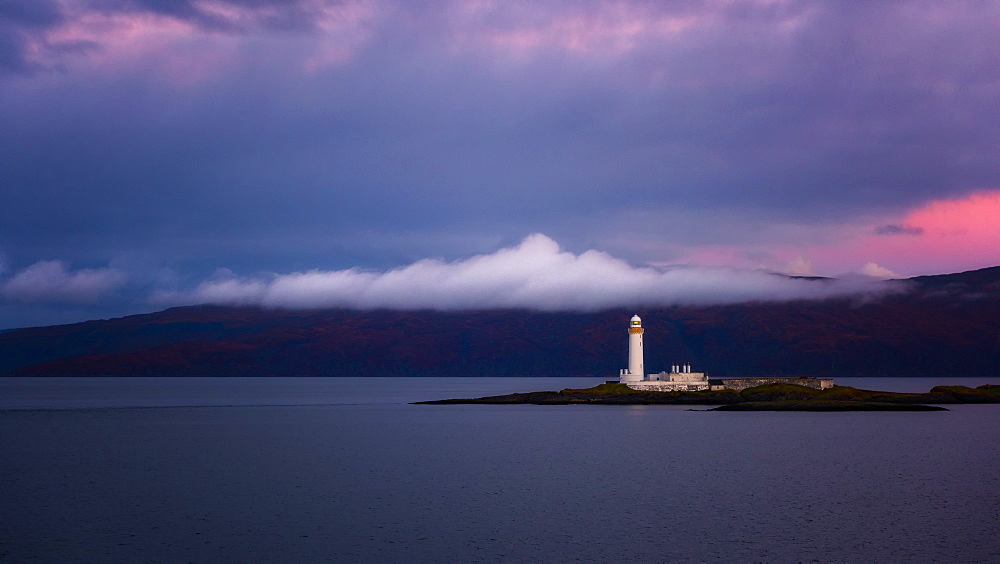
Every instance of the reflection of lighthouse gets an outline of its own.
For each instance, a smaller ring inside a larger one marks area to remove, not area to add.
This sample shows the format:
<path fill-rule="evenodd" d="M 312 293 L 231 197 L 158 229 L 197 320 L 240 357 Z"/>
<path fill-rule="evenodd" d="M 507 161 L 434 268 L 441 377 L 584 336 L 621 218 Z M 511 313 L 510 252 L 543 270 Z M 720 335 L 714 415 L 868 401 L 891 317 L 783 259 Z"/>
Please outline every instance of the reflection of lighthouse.
<path fill-rule="evenodd" d="M 628 369 L 622 370 L 621 377 L 621 382 L 639 382 L 644 380 L 643 349 L 643 330 L 640 317 L 635 314 L 631 319 L 629 329 L 629 358 Z"/>

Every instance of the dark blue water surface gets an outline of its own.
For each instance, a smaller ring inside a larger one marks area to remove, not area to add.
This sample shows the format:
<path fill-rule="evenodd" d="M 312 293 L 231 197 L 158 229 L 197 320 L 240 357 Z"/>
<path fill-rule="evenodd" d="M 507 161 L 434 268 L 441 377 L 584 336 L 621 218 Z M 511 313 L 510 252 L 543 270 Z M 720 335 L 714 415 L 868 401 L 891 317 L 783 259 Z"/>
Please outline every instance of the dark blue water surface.
<path fill-rule="evenodd" d="M 0 560 L 91 561 L 569 561 L 573 560 L 706 561 L 1000 561 L 1000 405 L 951 406 L 947 413 L 714 413 L 673 406 L 414 406 L 408 401 L 590 386 L 597 379 L 263 379 L 0 379 Z M 925 391 L 935 384 L 981 385 L 989 380 L 845 379 L 838 383 L 873 389 Z"/>

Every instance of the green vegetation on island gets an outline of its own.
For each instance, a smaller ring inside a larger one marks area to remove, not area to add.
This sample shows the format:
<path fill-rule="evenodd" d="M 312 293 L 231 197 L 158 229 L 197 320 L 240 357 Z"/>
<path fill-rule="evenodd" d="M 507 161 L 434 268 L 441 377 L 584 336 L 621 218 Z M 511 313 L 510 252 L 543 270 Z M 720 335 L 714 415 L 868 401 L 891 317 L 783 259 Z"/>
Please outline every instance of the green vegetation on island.
<path fill-rule="evenodd" d="M 417 402 L 421 404 L 521 404 L 554 405 L 584 404 L 599 405 L 691 405 L 718 406 L 713 410 L 724 411 L 935 411 L 946 409 L 938 406 L 944 404 L 967 404 L 1000 403 L 1000 385 L 986 385 L 973 388 L 962 386 L 936 386 L 926 393 L 907 393 L 864 390 L 843 386 L 834 386 L 825 390 L 820 390 L 792 384 L 768 384 L 750 388 L 739 392 L 731 390 L 661 392 L 634 390 L 624 384 L 608 382 L 591 388 L 521 393 L 466 399 L 451 399 Z"/>

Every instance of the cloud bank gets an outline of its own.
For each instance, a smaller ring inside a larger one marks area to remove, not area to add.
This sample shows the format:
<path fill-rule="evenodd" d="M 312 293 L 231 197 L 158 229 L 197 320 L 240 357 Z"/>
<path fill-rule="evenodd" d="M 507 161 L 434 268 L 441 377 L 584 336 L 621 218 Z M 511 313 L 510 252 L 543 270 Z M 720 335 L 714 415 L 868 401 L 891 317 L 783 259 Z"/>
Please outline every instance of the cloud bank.
<path fill-rule="evenodd" d="M 688 266 L 667 268 L 635 267 L 606 253 L 592 250 L 577 254 L 562 250 L 554 240 L 542 234 L 533 234 L 516 246 L 454 262 L 437 259 L 424 259 L 403 267 L 378 273 L 356 269 L 328 271 L 315 270 L 273 276 L 268 279 L 248 279 L 225 274 L 205 282 L 190 292 L 159 293 L 153 298 L 159 303 L 202 303 L 290 308 L 362 308 L 470 310 L 500 308 L 524 308 L 544 310 L 596 310 L 605 308 L 635 306 L 705 305 L 760 301 L 808 300 L 897 291 L 896 286 L 859 281 L 797 279 L 760 270 Z"/>
<path fill-rule="evenodd" d="M 71 272 L 63 262 L 52 260 L 38 262 L 16 273 L 11 279 L 0 285 L 0 296 L 12 302 L 78 303 L 93 303 L 122 287 L 126 281 L 126 276 L 123 272 L 113 269 L 84 269 Z"/>

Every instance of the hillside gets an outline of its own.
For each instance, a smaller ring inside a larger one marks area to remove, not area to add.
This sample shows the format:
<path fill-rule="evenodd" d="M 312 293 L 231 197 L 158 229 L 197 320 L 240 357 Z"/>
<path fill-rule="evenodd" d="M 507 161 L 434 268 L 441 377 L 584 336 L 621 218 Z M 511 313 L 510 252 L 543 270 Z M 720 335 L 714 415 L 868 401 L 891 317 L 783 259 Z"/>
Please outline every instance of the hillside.
<path fill-rule="evenodd" d="M 295 376 L 615 376 L 625 361 L 627 320 L 634 312 L 644 317 L 646 365 L 651 370 L 667 369 L 671 363 L 690 363 L 716 377 L 762 375 L 811 376 L 1000 376 L 1000 266 L 964 273 L 909 279 L 907 291 L 875 300 L 845 299 L 698 307 L 636 308 L 580 313 L 515 310 L 452 312 L 429 311 L 273 310 L 211 306 L 178 307 L 151 314 L 58 326 L 21 329 L 0 334 L 0 374 L 26 376 Z"/>

